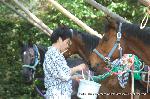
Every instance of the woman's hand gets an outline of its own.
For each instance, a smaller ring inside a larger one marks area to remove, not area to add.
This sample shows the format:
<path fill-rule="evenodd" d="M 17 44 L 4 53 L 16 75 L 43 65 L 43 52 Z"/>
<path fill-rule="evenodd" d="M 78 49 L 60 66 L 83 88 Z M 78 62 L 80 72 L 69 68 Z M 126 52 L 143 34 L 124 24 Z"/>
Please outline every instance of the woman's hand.
<path fill-rule="evenodd" d="M 77 66 L 77 71 L 80 71 L 88 69 L 87 68 L 86 64 L 83 63 Z"/>
<path fill-rule="evenodd" d="M 70 78 L 78 82 L 80 82 L 80 79 L 83 79 L 82 75 L 74 75 Z"/>

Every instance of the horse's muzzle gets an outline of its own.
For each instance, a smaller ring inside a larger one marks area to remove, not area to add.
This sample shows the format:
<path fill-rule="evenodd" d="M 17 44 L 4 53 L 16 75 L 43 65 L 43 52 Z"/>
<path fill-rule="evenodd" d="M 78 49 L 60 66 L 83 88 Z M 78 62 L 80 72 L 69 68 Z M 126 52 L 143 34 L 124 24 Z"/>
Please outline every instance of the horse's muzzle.
<path fill-rule="evenodd" d="M 34 73 L 33 69 L 27 67 L 23 67 L 22 73 L 23 81 L 28 84 L 31 84 L 33 81 L 34 74 L 33 71 Z"/>

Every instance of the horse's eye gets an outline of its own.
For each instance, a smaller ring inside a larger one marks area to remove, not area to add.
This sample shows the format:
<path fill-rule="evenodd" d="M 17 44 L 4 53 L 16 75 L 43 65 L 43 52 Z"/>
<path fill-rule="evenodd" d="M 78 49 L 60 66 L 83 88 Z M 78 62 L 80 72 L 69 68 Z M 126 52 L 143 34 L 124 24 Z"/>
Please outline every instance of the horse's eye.
<path fill-rule="evenodd" d="M 34 56 L 34 54 L 32 53 L 30 53 L 30 57 L 33 58 Z"/>
<path fill-rule="evenodd" d="M 33 57 L 35 56 L 31 54 L 32 59 Z"/>
<path fill-rule="evenodd" d="M 104 38 L 104 41 L 108 41 L 109 40 L 108 37 L 104 36 L 103 40 Z"/>

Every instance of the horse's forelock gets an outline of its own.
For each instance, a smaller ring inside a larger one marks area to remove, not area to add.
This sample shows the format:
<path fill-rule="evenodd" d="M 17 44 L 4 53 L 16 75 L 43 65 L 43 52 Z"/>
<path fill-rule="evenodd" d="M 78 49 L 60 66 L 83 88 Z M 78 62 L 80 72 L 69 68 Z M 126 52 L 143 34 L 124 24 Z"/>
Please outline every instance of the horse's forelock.
<path fill-rule="evenodd" d="M 59 24 L 58 27 L 59 28 L 64 29 L 68 27 L 68 26 L 63 24 Z"/>
<path fill-rule="evenodd" d="M 119 24 L 120 22 L 113 19 L 107 19 L 105 22 L 105 29 L 104 33 L 107 33 L 111 30 L 117 31 L 119 28 Z"/>

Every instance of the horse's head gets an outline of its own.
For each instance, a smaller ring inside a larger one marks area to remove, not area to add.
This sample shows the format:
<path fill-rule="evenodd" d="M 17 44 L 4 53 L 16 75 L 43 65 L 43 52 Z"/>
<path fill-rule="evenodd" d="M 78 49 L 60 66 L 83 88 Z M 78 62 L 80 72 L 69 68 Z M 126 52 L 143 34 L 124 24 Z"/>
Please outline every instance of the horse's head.
<path fill-rule="evenodd" d="M 95 59 L 90 58 L 92 63 L 91 63 L 93 68 L 97 68 L 97 66 L 100 68 L 96 70 L 103 71 L 104 71 L 104 66 L 105 68 L 107 63 L 108 64 L 115 59 L 121 57 L 121 54 L 134 54 L 136 55 L 144 61 L 145 63 L 150 64 L 149 60 L 150 58 L 149 54 L 150 46 L 149 48 L 150 42 L 149 38 L 150 36 L 150 28 L 148 27 L 143 28 L 145 29 L 140 29 L 140 25 L 133 24 L 129 23 L 123 23 L 110 19 L 112 20 L 108 20 L 105 29 L 105 33 L 100 43 L 94 51 L 94 52 L 91 57 L 95 57 Z M 121 50 L 122 48 L 122 52 Z"/>
<path fill-rule="evenodd" d="M 36 66 L 38 63 L 38 50 L 37 46 L 30 43 L 28 44 L 24 44 L 22 45 L 21 56 L 23 64 L 23 68 L 22 73 L 24 81 L 28 83 L 31 83 L 34 77 L 34 74 Z"/>
<path fill-rule="evenodd" d="M 112 68 L 108 66 L 110 66 L 110 62 L 116 58 L 118 58 L 120 54 L 119 50 L 118 49 L 120 45 L 121 43 L 122 45 L 121 37 L 121 33 L 120 35 L 121 29 L 121 25 L 119 25 L 116 21 L 112 20 L 110 21 L 112 22 L 108 21 L 110 22 L 106 23 L 105 29 L 105 33 L 99 45 L 94 49 L 92 54 L 91 57 L 91 63 L 92 65 L 90 66 L 96 70 L 101 74 L 105 72 L 106 70 L 106 68 L 104 67 L 110 68 Z"/>

